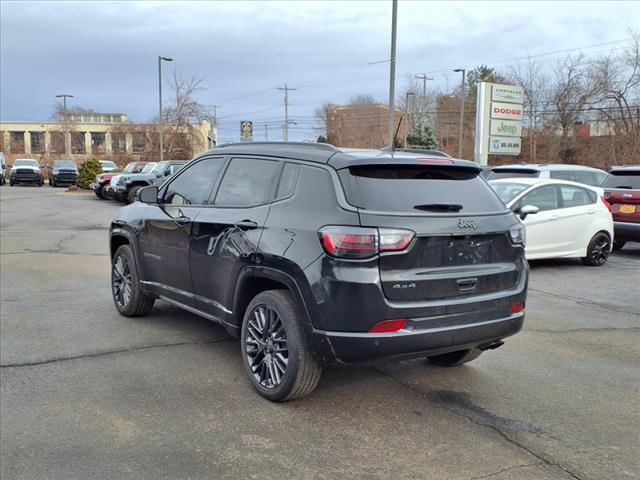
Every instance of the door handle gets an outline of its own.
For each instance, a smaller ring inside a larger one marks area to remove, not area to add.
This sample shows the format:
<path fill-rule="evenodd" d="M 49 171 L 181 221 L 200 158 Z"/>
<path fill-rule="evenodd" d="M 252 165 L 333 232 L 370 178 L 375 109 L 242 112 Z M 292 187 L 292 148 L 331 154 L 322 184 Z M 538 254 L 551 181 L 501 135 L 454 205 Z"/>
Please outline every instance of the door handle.
<path fill-rule="evenodd" d="M 183 226 L 188 224 L 191 220 L 190 218 L 185 216 L 181 216 L 181 217 L 174 218 L 174 220 L 178 225 Z"/>
<path fill-rule="evenodd" d="M 242 230 L 250 230 L 257 229 L 259 225 L 255 222 L 247 219 L 236 222 L 235 225 L 236 227 Z"/>

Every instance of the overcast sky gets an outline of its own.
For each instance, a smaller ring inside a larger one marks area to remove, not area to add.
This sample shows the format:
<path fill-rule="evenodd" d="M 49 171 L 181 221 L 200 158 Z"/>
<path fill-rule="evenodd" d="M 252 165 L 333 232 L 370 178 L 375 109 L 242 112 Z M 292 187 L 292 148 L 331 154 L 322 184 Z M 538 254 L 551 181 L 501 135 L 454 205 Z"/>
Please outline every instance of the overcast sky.
<path fill-rule="evenodd" d="M 264 139 L 264 125 L 268 124 L 270 141 L 282 139 L 283 93 L 275 88 L 286 83 L 297 90 L 290 92 L 290 118 L 297 123 L 290 128 L 289 140 L 313 139 L 313 110 L 327 100 L 338 104 L 357 94 L 370 94 L 380 101 L 387 102 L 389 63 L 368 64 L 390 58 L 391 1 L 257 2 L 22 2 L 0 1 L 0 117 L 4 120 L 46 120 L 51 118 L 56 93 L 74 94 L 69 104 L 104 112 L 123 112 L 135 121 L 146 121 L 157 113 L 157 55 L 172 57 L 175 62 L 165 65 L 165 80 L 175 67 L 185 75 L 205 78 L 205 89 L 197 98 L 204 104 L 217 104 L 221 142 L 238 139 L 240 120 L 254 120 L 255 139 Z M 453 89 L 460 77 L 451 69 L 486 64 L 505 70 L 511 59 L 544 54 L 536 59 L 549 68 L 569 49 L 582 49 L 589 57 L 621 47 L 628 36 L 627 28 L 640 29 L 640 2 L 585 1 L 559 2 L 434 2 L 400 1 L 398 11 L 397 81 L 400 89 L 409 75 L 428 72 L 436 88 Z"/>

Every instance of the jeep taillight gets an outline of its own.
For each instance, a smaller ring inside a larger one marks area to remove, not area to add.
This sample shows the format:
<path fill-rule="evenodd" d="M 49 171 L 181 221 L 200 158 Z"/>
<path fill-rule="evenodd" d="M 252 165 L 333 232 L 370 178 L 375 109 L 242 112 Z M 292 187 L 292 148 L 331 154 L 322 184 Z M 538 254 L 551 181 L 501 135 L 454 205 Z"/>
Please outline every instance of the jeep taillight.
<path fill-rule="evenodd" d="M 380 252 L 389 251 L 401 251 L 407 248 L 415 234 L 411 231 L 398 229 L 333 226 L 329 226 L 321 228 L 318 233 L 322 245 L 327 254 L 338 258 L 353 259 L 361 259 L 373 257 Z"/>

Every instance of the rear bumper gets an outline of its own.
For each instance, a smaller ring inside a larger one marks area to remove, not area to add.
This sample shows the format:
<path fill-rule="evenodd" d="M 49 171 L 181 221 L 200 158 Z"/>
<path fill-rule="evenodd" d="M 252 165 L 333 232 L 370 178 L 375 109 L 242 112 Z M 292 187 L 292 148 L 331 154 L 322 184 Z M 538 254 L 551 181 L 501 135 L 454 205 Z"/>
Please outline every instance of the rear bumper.
<path fill-rule="evenodd" d="M 332 332 L 315 330 L 311 332 L 312 343 L 320 358 L 327 363 L 342 363 L 347 364 L 369 362 L 384 359 L 396 359 L 434 355 L 478 347 L 488 347 L 495 342 L 515 334 L 522 329 L 524 318 L 524 312 L 505 317 L 458 325 L 437 325 L 436 319 L 413 319 L 407 328 L 393 333 L 372 334 L 368 333 Z"/>
<path fill-rule="evenodd" d="M 640 223 L 618 222 L 614 222 L 614 237 L 616 240 L 635 241 L 640 241 Z"/>

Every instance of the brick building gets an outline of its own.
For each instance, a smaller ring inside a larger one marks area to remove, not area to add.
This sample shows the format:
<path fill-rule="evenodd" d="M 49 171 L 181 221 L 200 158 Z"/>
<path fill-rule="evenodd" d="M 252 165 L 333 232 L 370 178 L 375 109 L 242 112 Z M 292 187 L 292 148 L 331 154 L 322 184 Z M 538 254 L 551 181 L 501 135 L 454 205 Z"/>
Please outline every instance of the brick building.
<path fill-rule="evenodd" d="M 384 104 L 359 104 L 357 105 L 349 105 L 331 106 L 326 109 L 326 134 L 328 142 L 342 147 L 379 148 L 388 145 L 388 106 Z M 399 108 L 394 113 L 394 131 L 402 118 L 402 112 Z M 402 127 L 397 136 L 402 137 L 403 133 Z"/>

